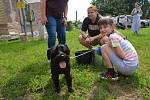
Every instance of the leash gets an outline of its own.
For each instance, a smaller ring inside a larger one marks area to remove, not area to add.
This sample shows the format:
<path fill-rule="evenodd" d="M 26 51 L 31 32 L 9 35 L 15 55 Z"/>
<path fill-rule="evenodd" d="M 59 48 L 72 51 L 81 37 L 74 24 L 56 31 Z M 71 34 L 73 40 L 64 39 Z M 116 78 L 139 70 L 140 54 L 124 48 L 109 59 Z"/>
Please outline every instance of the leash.
<path fill-rule="evenodd" d="M 94 51 L 95 51 L 95 49 L 91 49 L 93 50 L 88 51 L 76 56 L 72 57 L 69 58 L 71 59 L 78 58 L 79 57 L 86 54 L 91 52 Z"/>

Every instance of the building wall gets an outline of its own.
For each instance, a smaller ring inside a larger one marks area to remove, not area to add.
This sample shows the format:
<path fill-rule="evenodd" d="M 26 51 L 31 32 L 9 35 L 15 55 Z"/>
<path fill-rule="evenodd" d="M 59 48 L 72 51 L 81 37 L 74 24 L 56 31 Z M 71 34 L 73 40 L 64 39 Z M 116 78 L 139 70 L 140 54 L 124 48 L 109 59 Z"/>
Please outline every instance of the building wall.
<path fill-rule="evenodd" d="M 35 18 L 39 20 L 40 18 L 41 20 L 41 16 L 40 11 L 41 13 L 40 6 L 40 2 L 36 2 L 38 3 L 31 3 L 31 8 L 34 10 Z"/>
<path fill-rule="evenodd" d="M 6 7 L 5 6 L 4 0 L 0 0 L 0 24 L 6 24 L 8 19 L 6 11 L 8 10 L 4 10 L 8 8 Z"/>
<path fill-rule="evenodd" d="M 16 25 L 15 18 L 16 20 L 16 15 L 18 15 L 17 12 L 16 4 L 16 0 L 0 0 L 0 35 L 7 35 L 11 32 L 9 31 L 16 31 L 17 27 L 16 29 Z M 15 20 L 14 21 L 14 22 L 11 21 Z"/>
<path fill-rule="evenodd" d="M 16 8 L 16 6 L 17 0 L 0 0 L 0 35 L 7 34 L 8 34 L 13 31 L 14 32 L 21 32 L 21 27 L 20 29 L 21 25 L 19 24 L 20 22 L 20 17 L 19 15 L 20 9 Z M 38 20 L 39 22 L 40 16 L 40 2 L 38 2 L 30 4 L 32 9 L 34 10 L 34 12 L 36 20 Z M 36 25 L 38 23 L 34 22 L 33 23 L 33 28 L 37 30 Z M 27 31 L 31 31 L 29 30 L 30 26 L 28 25 L 27 25 Z"/>

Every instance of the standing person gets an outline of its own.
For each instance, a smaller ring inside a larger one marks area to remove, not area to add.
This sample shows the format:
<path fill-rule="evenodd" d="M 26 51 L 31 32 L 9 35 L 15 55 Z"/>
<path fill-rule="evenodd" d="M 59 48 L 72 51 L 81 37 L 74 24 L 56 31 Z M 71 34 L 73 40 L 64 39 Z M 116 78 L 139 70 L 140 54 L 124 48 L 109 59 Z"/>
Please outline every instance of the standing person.
<path fill-rule="evenodd" d="M 125 29 L 129 28 L 128 27 L 128 18 L 126 14 L 124 17 L 124 19 Z"/>
<path fill-rule="evenodd" d="M 141 25 L 140 20 L 141 15 L 142 17 L 142 12 L 141 8 L 140 3 L 136 2 L 135 4 L 135 8 L 132 10 L 131 15 L 133 16 L 132 25 L 131 27 L 133 32 L 137 34 L 138 36 L 138 32 Z"/>
<path fill-rule="evenodd" d="M 93 48 L 91 47 L 97 45 L 101 42 L 99 42 L 99 38 L 100 30 L 99 32 L 98 22 L 101 17 L 101 16 L 97 11 L 97 10 L 96 6 L 92 5 L 87 9 L 88 17 L 85 18 L 82 25 L 81 32 L 80 37 L 79 35 L 79 40 L 82 45 L 90 49 Z M 97 48 L 98 53 L 99 51 L 99 49 L 101 48 Z"/>
<path fill-rule="evenodd" d="M 68 0 L 41 0 L 41 21 L 44 26 L 45 24 L 48 34 L 48 51 L 52 49 L 54 46 L 55 48 L 56 40 L 56 36 L 57 36 L 59 44 L 65 44 L 66 42 L 66 29 L 67 21 L 68 5 Z"/>
<path fill-rule="evenodd" d="M 129 75 L 133 74 L 138 67 L 138 55 L 135 49 L 131 43 L 126 39 L 125 38 L 122 34 L 115 30 L 115 24 L 113 20 L 111 18 L 107 17 L 102 17 L 104 18 L 100 19 L 98 24 L 99 24 L 101 34 L 106 34 L 108 37 L 109 43 L 108 41 L 101 47 L 102 55 L 104 63 L 104 65 L 108 67 L 108 70 L 105 72 L 100 74 L 100 78 L 104 79 L 108 79 L 117 80 L 118 78 L 116 71 L 113 69 L 116 69 L 120 74 L 125 75 Z M 105 38 L 107 36 L 105 36 L 101 39 Z"/>

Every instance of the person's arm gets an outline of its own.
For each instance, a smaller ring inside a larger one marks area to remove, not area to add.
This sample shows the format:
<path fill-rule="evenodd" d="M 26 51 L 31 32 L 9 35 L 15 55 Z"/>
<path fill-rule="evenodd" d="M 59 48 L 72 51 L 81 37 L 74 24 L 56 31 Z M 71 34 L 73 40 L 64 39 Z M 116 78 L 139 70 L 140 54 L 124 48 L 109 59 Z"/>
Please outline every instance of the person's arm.
<path fill-rule="evenodd" d="M 88 35 L 85 31 L 81 31 L 81 33 L 80 33 L 85 40 L 88 36 Z"/>
<path fill-rule="evenodd" d="M 108 36 L 104 36 L 104 37 L 100 39 L 100 41 L 101 45 L 106 44 L 110 45 L 109 37 Z"/>
<path fill-rule="evenodd" d="M 109 36 L 110 40 L 110 46 L 115 53 L 119 58 L 124 59 L 125 57 L 125 53 L 122 48 L 121 49 L 120 43 L 118 39 L 115 37 L 119 34 L 116 35 L 115 33 L 115 35 L 113 34 Z"/>
<path fill-rule="evenodd" d="M 134 8 L 131 13 L 132 16 L 137 14 L 138 12 L 136 8 Z"/>
<path fill-rule="evenodd" d="M 68 8 L 68 3 L 67 3 L 65 8 L 64 11 L 63 22 L 66 27 L 67 25 L 67 20 Z"/>
<path fill-rule="evenodd" d="M 90 43 L 93 43 L 96 39 L 96 41 L 100 41 L 101 39 L 102 38 L 107 35 L 104 34 L 100 34 L 92 37 L 89 37 Z"/>
<path fill-rule="evenodd" d="M 42 25 L 45 25 L 47 21 L 46 12 L 46 0 L 41 0 L 41 21 Z"/>
<path fill-rule="evenodd" d="M 113 49 L 113 50 L 118 57 L 122 59 L 126 58 L 125 57 L 125 54 L 121 47 L 116 47 L 114 48 Z"/>
<path fill-rule="evenodd" d="M 99 40 L 105 36 L 107 35 L 104 34 L 99 34 L 97 35 L 89 38 L 92 38 L 90 39 L 91 41 L 98 40 Z"/>
<path fill-rule="evenodd" d="M 87 32 L 88 32 L 88 24 L 89 26 L 88 18 L 85 18 L 83 21 L 81 29 L 80 35 L 85 39 L 89 36 Z"/>
<path fill-rule="evenodd" d="M 67 20 L 68 8 L 68 2 L 67 4 L 64 11 L 64 18 L 66 18 Z"/>
<path fill-rule="evenodd" d="M 134 14 L 134 8 L 131 12 L 132 17 Z"/>

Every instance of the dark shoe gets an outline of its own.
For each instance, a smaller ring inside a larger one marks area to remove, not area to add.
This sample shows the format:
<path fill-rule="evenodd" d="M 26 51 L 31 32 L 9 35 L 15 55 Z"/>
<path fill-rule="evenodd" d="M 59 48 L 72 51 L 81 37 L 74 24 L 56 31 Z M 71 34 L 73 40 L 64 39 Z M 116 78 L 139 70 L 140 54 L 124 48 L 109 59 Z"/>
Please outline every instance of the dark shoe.
<path fill-rule="evenodd" d="M 55 92 L 60 93 L 60 89 L 56 89 Z"/>
<path fill-rule="evenodd" d="M 139 32 L 137 31 L 135 31 L 135 33 L 138 37 L 139 36 Z"/>
<path fill-rule="evenodd" d="M 118 76 L 121 77 L 126 77 L 128 76 L 118 72 Z"/>
<path fill-rule="evenodd" d="M 100 72 L 99 77 L 102 79 L 114 80 L 118 80 L 119 78 L 117 74 L 117 73 L 109 71 L 105 72 L 101 73 Z"/>

